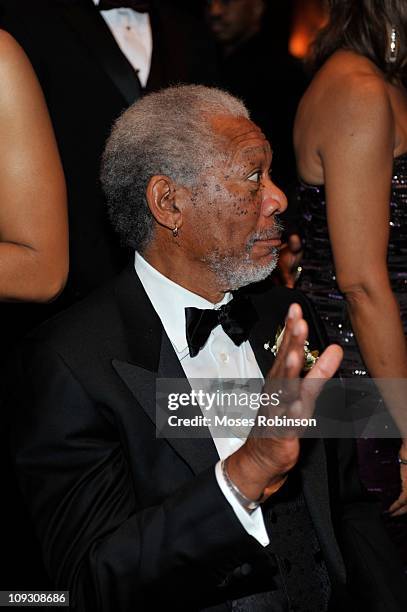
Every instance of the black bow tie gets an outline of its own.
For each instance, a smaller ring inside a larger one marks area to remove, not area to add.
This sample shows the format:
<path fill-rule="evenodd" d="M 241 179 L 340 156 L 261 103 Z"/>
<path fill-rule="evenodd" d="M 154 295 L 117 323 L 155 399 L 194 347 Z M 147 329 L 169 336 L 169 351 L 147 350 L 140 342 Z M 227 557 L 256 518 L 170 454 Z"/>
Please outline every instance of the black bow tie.
<path fill-rule="evenodd" d="M 100 0 L 98 7 L 100 11 L 116 9 L 121 8 L 129 8 L 141 13 L 148 12 L 149 8 L 149 0 Z"/>
<path fill-rule="evenodd" d="M 186 326 L 186 334 L 190 356 L 194 358 L 205 345 L 212 330 L 220 323 L 224 331 L 237 346 L 247 340 L 251 329 L 258 318 L 256 311 L 250 300 L 247 296 L 240 296 L 233 299 L 227 304 L 218 309 L 200 309 L 193 307 L 185 308 Z"/>

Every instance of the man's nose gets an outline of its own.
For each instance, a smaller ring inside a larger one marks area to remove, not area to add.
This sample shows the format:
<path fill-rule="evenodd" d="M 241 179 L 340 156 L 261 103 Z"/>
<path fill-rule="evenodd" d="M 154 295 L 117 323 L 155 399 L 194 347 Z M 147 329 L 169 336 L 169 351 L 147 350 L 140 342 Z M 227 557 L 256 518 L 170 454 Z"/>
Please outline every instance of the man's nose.
<path fill-rule="evenodd" d="M 224 4 L 222 0 L 208 0 L 207 5 L 207 12 L 210 18 L 214 18 L 221 17 L 224 11 Z"/>
<path fill-rule="evenodd" d="M 262 203 L 262 214 L 267 217 L 276 214 L 280 214 L 286 210 L 287 206 L 287 199 L 285 195 L 281 189 L 269 178 L 268 178 L 264 189 Z"/>

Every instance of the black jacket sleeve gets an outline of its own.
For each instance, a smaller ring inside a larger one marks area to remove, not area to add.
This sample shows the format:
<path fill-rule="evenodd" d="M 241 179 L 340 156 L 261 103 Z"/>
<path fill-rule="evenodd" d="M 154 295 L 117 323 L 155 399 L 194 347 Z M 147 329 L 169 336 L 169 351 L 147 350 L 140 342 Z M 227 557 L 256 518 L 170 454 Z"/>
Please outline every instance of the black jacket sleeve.
<path fill-rule="evenodd" d="M 143 492 L 136 490 L 122 439 L 107 406 L 95 403 L 60 356 L 47 348 L 30 346 L 20 354 L 18 368 L 15 361 L 10 378 L 9 408 L 13 413 L 13 446 L 19 483 L 42 545 L 45 564 L 57 588 L 70 590 L 71 608 L 81 610 L 116 611 L 152 609 L 163 604 L 183 609 L 179 601 L 180 588 L 188 610 L 205 607 L 208 592 L 213 591 L 231 570 L 262 547 L 244 530 L 218 486 L 213 468 L 201 473 L 153 506 L 143 503 Z M 140 455 L 140 467 L 145 459 Z"/>

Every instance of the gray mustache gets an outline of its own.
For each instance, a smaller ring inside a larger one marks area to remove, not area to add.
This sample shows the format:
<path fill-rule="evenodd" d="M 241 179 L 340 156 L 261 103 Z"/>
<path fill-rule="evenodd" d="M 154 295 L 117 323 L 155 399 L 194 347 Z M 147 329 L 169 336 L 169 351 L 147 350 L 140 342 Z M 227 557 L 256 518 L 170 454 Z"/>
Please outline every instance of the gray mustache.
<path fill-rule="evenodd" d="M 261 240 L 266 240 L 279 239 L 284 228 L 282 221 L 276 220 L 274 224 L 273 228 L 257 232 L 251 236 L 248 242 L 248 247 L 251 247 L 256 241 Z"/>

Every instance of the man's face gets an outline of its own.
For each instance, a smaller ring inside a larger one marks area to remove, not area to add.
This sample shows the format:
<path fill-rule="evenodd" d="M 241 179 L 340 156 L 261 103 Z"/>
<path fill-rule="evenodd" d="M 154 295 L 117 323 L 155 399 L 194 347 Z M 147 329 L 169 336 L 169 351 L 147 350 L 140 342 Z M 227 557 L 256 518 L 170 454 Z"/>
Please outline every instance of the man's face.
<path fill-rule="evenodd" d="M 263 0 L 207 0 L 207 16 L 211 30 L 216 38 L 222 43 L 233 43 L 245 38 L 251 33 L 258 30 L 263 10 Z"/>
<path fill-rule="evenodd" d="M 217 116 L 211 122 L 214 132 L 223 139 L 225 156 L 223 160 L 214 162 L 201 176 L 196 188 L 191 189 L 190 204 L 185 212 L 183 228 L 183 242 L 193 259 L 206 263 L 210 271 L 215 274 L 219 287 L 224 291 L 262 280 L 270 274 L 277 262 L 281 228 L 275 216 L 284 210 L 287 204 L 285 196 L 272 181 L 269 174 L 272 156 L 270 146 L 260 129 L 248 119 L 225 116 Z"/>

